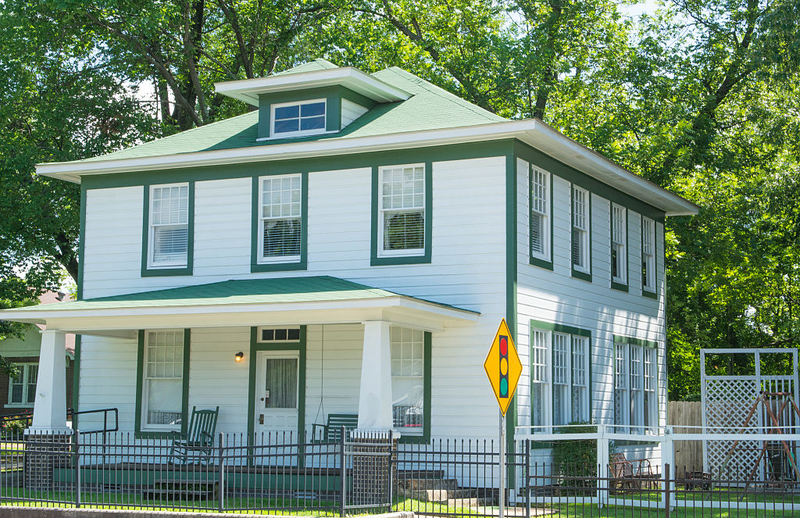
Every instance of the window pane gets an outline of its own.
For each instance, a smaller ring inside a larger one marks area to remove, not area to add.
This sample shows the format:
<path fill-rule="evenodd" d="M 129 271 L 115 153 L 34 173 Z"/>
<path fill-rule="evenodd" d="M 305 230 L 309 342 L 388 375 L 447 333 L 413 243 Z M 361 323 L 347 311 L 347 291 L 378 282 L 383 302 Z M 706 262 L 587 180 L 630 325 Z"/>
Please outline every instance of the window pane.
<path fill-rule="evenodd" d="M 299 116 L 299 106 L 295 105 L 289 106 L 279 107 L 275 109 L 275 117 L 276 121 L 283 119 L 298 118 Z"/>
<path fill-rule="evenodd" d="M 298 360 L 293 358 L 281 359 L 276 358 L 272 359 L 266 359 L 266 389 L 271 394 L 265 406 L 267 408 L 297 408 L 298 386 Z"/>
<path fill-rule="evenodd" d="M 180 185 L 176 186 L 152 187 L 152 195 L 150 219 L 151 232 L 151 260 L 153 264 L 174 264 L 179 265 L 186 264 L 188 256 L 188 226 L 189 192 L 188 185 Z"/>
<path fill-rule="evenodd" d="M 301 125 L 300 127 L 301 131 L 311 130 L 318 129 L 325 129 L 325 119 L 324 115 L 319 117 L 305 118 L 301 120 Z"/>
<path fill-rule="evenodd" d="M 301 184 L 301 177 L 297 175 L 285 175 L 274 177 L 262 178 L 262 206 L 261 211 L 262 217 L 261 258 L 275 258 L 301 256 L 302 221 L 301 200 L 302 195 Z"/>
<path fill-rule="evenodd" d="M 422 212 L 410 212 L 408 213 L 385 213 L 384 218 L 384 250 L 399 250 L 420 249 L 424 248 L 424 217 Z"/>
<path fill-rule="evenodd" d="M 301 106 L 301 116 L 304 117 L 323 116 L 325 113 L 325 102 L 317 102 L 315 103 L 305 104 Z"/>
<path fill-rule="evenodd" d="M 295 132 L 299 130 L 299 119 L 289 119 L 287 120 L 276 120 L 274 125 L 274 129 L 275 133 Z"/>
<path fill-rule="evenodd" d="M 393 422 L 395 427 L 421 431 L 423 423 L 424 407 L 424 332 L 414 329 L 392 326 L 390 331 L 392 366 L 392 380 Z"/>
<path fill-rule="evenodd" d="M 147 424 L 156 425 L 172 425 L 180 423 L 182 404 L 182 384 L 180 379 L 152 379 L 147 381 L 147 409 L 146 413 L 147 419 Z"/>

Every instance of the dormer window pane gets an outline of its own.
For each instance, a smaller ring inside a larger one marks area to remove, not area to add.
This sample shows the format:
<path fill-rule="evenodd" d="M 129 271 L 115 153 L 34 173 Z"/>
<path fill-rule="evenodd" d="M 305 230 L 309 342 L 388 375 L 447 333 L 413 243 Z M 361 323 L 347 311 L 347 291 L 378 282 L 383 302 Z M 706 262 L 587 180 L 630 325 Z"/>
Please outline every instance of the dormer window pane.
<path fill-rule="evenodd" d="M 315 100 L 295 104 L 276 106 L 274 108 L 274 112 L 273 134 L 283 134 L 324 131 L 326 126 L 326 102 L 323 100 Z"/>

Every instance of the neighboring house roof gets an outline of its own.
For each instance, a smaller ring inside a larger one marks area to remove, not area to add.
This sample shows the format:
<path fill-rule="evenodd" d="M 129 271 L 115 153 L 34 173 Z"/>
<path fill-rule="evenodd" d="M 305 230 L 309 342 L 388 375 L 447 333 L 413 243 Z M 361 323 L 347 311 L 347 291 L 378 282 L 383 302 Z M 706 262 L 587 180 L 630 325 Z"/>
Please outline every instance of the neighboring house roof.
<path fill-rule="evenodd" d="M 3 311 L 3 317 L 16 321 L 33 322 L 58 322 L 61 318 L 65 324 L 81 326 L 80 318 L 90 320 L 93 328 L 128 329 L 116 326 L 116 319 L 135 317 L 140 324 L 147 318 L 165 319 L 174 327 L 184 327 L 179 320 L 188 315 L 194 317 L 206 315 L 224 319 L 227 325 L 234 325 L 233 316 L 264 321 L 269 311 L 282 311 L 286 314 L 306 312 L 302 318 L 307 320 L 309 312 L 322 320 L 324 311 L 351 311 L 355 316 L 370 311 L 392 311 L 448 321 L 474 321 L 479 316 L 478 312 L 430 301 L 329 276 L 305 276 L 284 278 L 236 280 L 75 301 L 57 305 L 16 308 Z M 209 325 L 216 323 L 206 317 L 202 322 Z M 158 325 L 140 325 L 147 329 Z"/>
<path fill-rule="evenodd" d="M 349 75 L 370 77 L 384 85 L 410 94 L 407 100 L 379 104 L 338 132 L 286 139 L 258 140 L 258 111 L 252 112 L 116 152 L 79 161 L 37 165 L 37 173 L 79 183 L 83 175 L 125 173 L 187 167 L 208 166 L 383 151 L 509 139 L 518 139 L 576 169 L 671 215 L 696 214 L 699 207 L 627 170 L 564 135 L 537 119 L 513 121 L 502 118 L 399 68 L 393 67 L 368 75 L 359 71 Z M 341 69 L 324 60 L 316 60 L 277 75 L 239 82 L 275 82 L 275 77 L 307 78 L 312 76 L 319 81 L 345 75 L 343 71 L 356 69 Z M 220 83 L 222 89 L 231 83 Z"/>
<path fill-rule="evenodd" d="M 24 332 L 25 338 L 10 338 L 0 341 L 0 354 L 12 357 L 37 357 L 40 344 L 41 336 L 38 331 L 45 330 L 47 326 L 36 323 L 35 333 L 33 328 Z M 36 306 L 29 306 L 26 308 L 46 306 L 60 303 L 71 300 L 71 296 L 65 293 L 48 291 L 42 294 L 39 298 L 40 305 Z M 65 349 L 68 356 L 74 360 L 75 348 L 75 335 L 71 333 L 65 334 Z"/>

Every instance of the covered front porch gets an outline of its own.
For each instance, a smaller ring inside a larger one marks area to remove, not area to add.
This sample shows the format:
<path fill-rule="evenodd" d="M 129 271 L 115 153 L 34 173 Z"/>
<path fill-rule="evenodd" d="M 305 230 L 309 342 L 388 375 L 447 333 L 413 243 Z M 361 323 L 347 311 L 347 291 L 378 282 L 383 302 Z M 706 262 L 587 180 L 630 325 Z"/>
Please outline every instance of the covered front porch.
<path fill-rule="evenodd" d="M 247 434 L 270 433 L 312 434 L 315 425 L 327 424 L 330 414 L 357 415 L 358 429 L 390 431 L 409 437 L 430 436 L 430 376 L 432 343 L 449 328 L 477 323 L 479 313 L 331 277 L 296 277 L 274 279 L 239 280 L 77 301 L 52 307 L 40 306 L 2 312 L 2 319 L 46 324 L 31 433 L 68 434 L 66 419 L 63 356 L 57 354 L 67 332 L 80 334 L 77 410 L 110 407 L 119 408 L 120 429 L 143 435 L 186 430 L 192 408 L 220 408 L 218 432 Z M 76 423 L 81 431 L 99 427 L 90 415 Z"/>

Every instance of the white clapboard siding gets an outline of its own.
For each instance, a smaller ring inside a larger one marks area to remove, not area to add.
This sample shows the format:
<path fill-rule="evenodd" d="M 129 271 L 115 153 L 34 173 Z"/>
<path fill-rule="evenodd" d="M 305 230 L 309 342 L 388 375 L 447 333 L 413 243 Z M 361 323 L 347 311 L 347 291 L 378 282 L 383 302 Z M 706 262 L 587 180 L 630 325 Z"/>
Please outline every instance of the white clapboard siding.
<path fill-rule="evenodd" d="M 127 339 L 100 337 L 84 335 L 81 339 L 80 382 L 79 395 L 79 410 L 86 411 L 107 408 L 118 408 L 120 430 L 133 431 L 134 423 L 138 342 L 136 338 Z M 80 430 L 90 431 L 103 429 L 103 413 L 80 415 L 79 422 Z"/>
<path fill-rule="evenodd" d="M 369 110 L 369 109 L 346 99 L 342 99 L 341 110 L 341 127 L 344 128 Z"/>
<path fill-rule="evenodd" d="M 613 338 L 615 334 L 659 342 L 659 365 L 660 419 L 664 418 L 666 395 L 665 365 L 663 361 L 664 345 L 663 225 L 657 223 L 657 249 L 659 280 L 659 301 L 641 296 L 641 259 L 640 214 L 629 210 L 629 293 L 610 289 L 610 201 L 593 193 L 591 199 L 592 283 L 572 277 L 570 249 L 571 224 L 570 215 L 570 183 L 556 175 L 553 179 L 553 271 L 529 264 L 529 204 L 528 163 L 518 159 L 517 185 L 518 189 L 518 309 L 517 344 L 524 367 L 518 395 L 519 425 L 530 423 L 529 354 L 529 328 L 531 319 L 561 324 L 588 330 L 592 333 L 591 349 L 592 405 L 591 418 L 599 422 L 611 422 L 613 418 Z"/>
<path fill-rule="evenodd" d="M 196 182 L 195 187 L 195 231 L 193 276 L 200 278 L 208 278 L 235 275 L 248 275 L 251 267 L 251 257 L 252 181 L 249 177 L 232 179 Z"/>
<path fill-rule="evenodd" d="M 191 336 L 188 409 L 190 414 L 193 405 L 200 409 L 211 409 L 220 406 L 217 431 L 241 433 L 246 431 L 248 404 L 248 388 L 250 363 L 256 359 L 250 357 L 250 328 L 237 328 L 192 329 Z M 235 362 L 236 352 L 244 352 L 244 359 L 240 363 Z"/>

